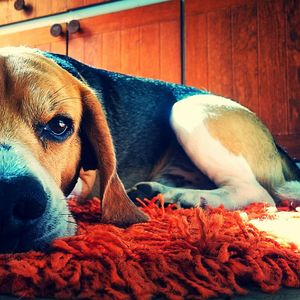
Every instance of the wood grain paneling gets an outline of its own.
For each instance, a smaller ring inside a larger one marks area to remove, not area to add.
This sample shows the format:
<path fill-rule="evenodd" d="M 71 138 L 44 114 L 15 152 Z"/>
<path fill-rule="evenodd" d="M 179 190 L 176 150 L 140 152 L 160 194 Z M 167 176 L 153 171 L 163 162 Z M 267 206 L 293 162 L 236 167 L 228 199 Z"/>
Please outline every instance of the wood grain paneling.
<path fill-rule="evenodd" d="M 201 88 L 206 88 L 215 93 L 235 99 L 248 107 L 258 114 L 270 129 L 272 133 L 283 138 L 278 141 L 282 141 L 295 153 L 296 145 L 293 149 L 292 144 L 298 145 L 295 141 L 300 132 L 300 2 L 296 0 L 220 0 L 216 1 L 194 0 L 186 0 L 186 83 Z"/>
<path fill-rule="evenodd" d="M 179 19 L 174 19 L 176 20 L 164 22 L 160 22 L 160 72 L 159 79 L 171 82 L 180 83 L 181 81 L 181 76 L 180 72 L 181 66 L 180 55 L 181 57 L 180 48 L 180 37 L 179 39 L 180 26 Z"/>
<path fill-rule="evenodd" d="M 23 46 L 34 47 L 39 48 L 57 53 L 66 54 L 66 40 L 64 36 L 55 38 L 50 35 L 50 27 L 45 27 L 43 28 L 33 29 L 33 30 L 4 35 L 0 35 L 0 47 L 9 46 Z"/>
<path fill-rule="evenodd" d="M 186 52 L 185 63 L 186 61 L 185 70 L 186 83 L 192 86 L 198 87 L 202 89 L 207 89 L 209 85 L 208 84 L 208 56 L 207 19 L 207 14 L 200 14 L 198 15 L 188 15 L 186 25 L 186 45 L 185 43 Z"/>
<path fill-rule="evenodd" d="M 14 7 L 14 0 L 0 0 L 0 25 L 15 22 L 21 21 L 27 19 L 31 19 L 36 17 L 40 17 L 53 14 L 65 12 L 65 11 L 94 4 L 98 4 L 101 3 L 110 1 L 108 0 L 53 0 L 49 1 L 39 0 L 25 0 L 26 8 L 27 9 L 18 11 Z"/>
<path fill-rule="evenodd" d="M 43 0 L 25 0 L 26 10 L 15 10 L 14 5 L 15 0 L 2 0 L 0 3 L 0 25 L 24 20 L 56 13 L 66 10 L 66 0 L 41 1 Z"/>
<path fill-rule="evenodd" d="M 289 115 L 289 133 L 300 133 L 300 1 L 296 0 L 286 0 L 287 32 L 286 30 L 287 38 L 287 67 L 288 89 L 288 97 L 287 102 L 289 110 L 288 117 Z"/>
<path fill-rule="evenodd" d="M 21 10 L 19 11 L 14 8 L 14 0 L 3 0 L 1 1 L 0 2 L 0 25 L 14 22 L 21 21 L 27 19 L 33 18 L 37 16 L 36 5 L 36 1 L 39 1 L 37 0 L 28 0 L 26 1 L 26 5 L 27 9 L 25 10 Z"/>
<path fill-rule="evenodd" d="M 121 71 L 130 74 L 138 74 L 140 71 L 140 46 L 141 42 L 140 29 L 139 27 L 133 27 L 135 28 L 130 28 L 122 30 L 121 33 L 121 49 L 120 53 L 121 57 Z"/>
<path fill-rule="evenodd" d="M 262 119 L 274 134 L 287 134 L 287 117 L 286 70 L 285 25 L 283 0 L 271 1 L 265 0 L 263 1 L 258 1 L 258 24 L 259 30 L 258 34 L 259 38 L 258 54 L 259 68 L 258 78 L 259 80 L 259 113 Z"/>
<path fill-rule="evenodd" d="M 232 43 L 231 20 L 231 11 L 228 9 L 221 9 L 223 10 L 208 13 L 207 30 L 208 40 L 207 38 L 208 56 L 208 90 L 216 94 L 225 96 L 230 98 L 233 94 L 233 80 L 232 57 Z"/>
<path fill-rule="evenodd" d="M 232 16 L 232 46 L 233 82 L 233 92 L 232 97 L 247 107 L 254 111 L 256 111 L 259 105 L 258 94 L 258 80 L 257 76 L 258 72 L 258 60 L 257 49 L 258 45 L 257 32 L 257 8 L 256 4 L 236 7 L 231 10 Z"/>
<path fill-rule="evenodd" d="M 97 4 L 110 1 L 111 0 L 66 0 L 66 4 L 68 9 L 72 9 L 81 7 L 94 4 Z"/>
<path fill-rule="evenodd" d="M 71 57 L 75 58 L 80 61 L 84 61 L 85 55 L 85 43 L 83 39 L 78 38 L 74 38 L 72 42 L 72 47 L 70 48 L 69 44 L 68 47 L 68 55 Z"/>
<path fill-rule="evenodd" d="M 211 1 L 203 0 L 185 0 L 185 4 L 187 13 L 190 15 L 197 14 L 201 14 L 219 10 L 229 8 L 246 5 L 248 5 L 257 1 L 253 0 L 209 0 Z"/>
<path fill-rule="evenodd" d="M 101 48 L 99 49 L 102 49 L 102 65 L 98 67 L 102 67 L 105 69 L 114 71 L 119 72 L 121 71 L 121 36 L 120 31 L 113 31 L 111 32 L 104 32 L 102 38 L 103 43 Z"/>
<path fill-rule="evenodd" d="M 300 0 L 185 0 L 186 39 L 185 44 L 185 73 L 186 83 L 237 100 L 257 113 L 277 137 L 277 141 L 284 144 L 300 157 L 300 153 L 295 150 L 300 144 L 296 142 L 300 133 Z M 81 32 L 69 36 L 69 55 L 91 65 L 102 68 L 134 75 L 156 78 L 179 83 L 181 78 L 180 43 L 180 0 L 172 0 L 167 2 L 81 20 Z M 29 0 L 25 1 L 34 8 L 30 13 L 16 12 L 13 8 L 13 0 L 1 1 L 0 2 L 0 22 L 8 23 L 14 21 L 17 15 L 18 20 L 56 12 L 101 2 L 106 0 L 57 0 L 51 1 Z M 34 29 L 29 33 L 23 32 L 0 37 L 0 46 L 13 45 L 25 45 L 59 53 L 66 53 L 66 37 L 54 38 L 49 34 L 49 28 Z"/>
<path fill-rule="evenodd" d="M 159 24 L 155 24 L 147 25 L 141 27 L 141 35 L 140 58 L 140 71 L 143 76 L 151 78 L 159 78 L 160 76 L 160 42 L 159 44 L 160 39 L 160 35 Z"/>
<path fill-rule="evenodd" d="M 53 14 L 66 11 L 67 9 L 67 5 L 66 0 L 55 0 L 49 1 L 35 0 L 35 3 L 33 3 L 33 7 L 35 11 L 35 15 L 36 17 L 45 16 L 51 14 Z M 34 0 L 30 0 L 32 1 Z"/>
<path fill-rule="evenodd" d="M 87 64 L 94 66 L 101 66 L 102 64 L 102 51 L 100 51 L 101 48 L 103 43 L 101 34 L 97 34 L 99 35 L 89 36 L 85 38 L 85 42 L 84 53 L 85 51 L 84 59 Z M 70 51 L 72 51 L 73 47 L 71 47 Z"/>
<path fill-rule="evenodd" d="M 143 7 L 122 12 L 105 15 L 82 20 L 81 24 L 82 32 L 70 36 L 69 45 L 69 55 L 83 61 L 108 70 L 146 77 L 168 80 L 175 82 L 180 82 L 180 20 L 179 16 L 180 12 L 179 1 L 177 0 L 165 3 Z M 97 53 L 102 57 L 94 61 L 90 57 Z M 89 51 L 86 49 L 96 49 Z M 89 53 L 93 50 L 93 55 Z"/>
<path fill-rule="evenodd" d="M 288 134 L 288 111 L 286 65 L 287 61 L 285 27 L 285 9 L 283 0 L 239 1 L 210 1 L 212 2 L 187 0 L 187 11 L 186 18 L 187 22 L 186 55 L 186 73 L 187 83 L 203 88 L 203 82 L 206 88 L 215 93 L 235 99 L 256 112 L 263 120 L 274 134 Z M 298 118 L 297 108 L 291 113 Z M 203 74 L 208 74 L 207 80 Z M 219 9 L 216 4 L 220 4 Z M 295 65 L 294 60 L 291 65 Z"/>

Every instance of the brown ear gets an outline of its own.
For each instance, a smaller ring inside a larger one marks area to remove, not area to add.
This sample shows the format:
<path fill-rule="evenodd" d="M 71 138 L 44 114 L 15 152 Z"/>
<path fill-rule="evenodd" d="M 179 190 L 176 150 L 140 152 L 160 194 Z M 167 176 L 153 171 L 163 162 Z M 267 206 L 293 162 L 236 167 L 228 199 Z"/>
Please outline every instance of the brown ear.
<path fill-rule="evenodd" d="M 82 97 L 83 108 L 82 123 L 82 129 L 89 142 L 92 147 L 96 157 L 100 180 L 100 197 L 102 201 L 102 222 L 114 224 L 121 227 L 128 226 L 135 223 L 145 222 L 149 219 L 131 202 L 127 195 L 124 187 L 116 172 L 116 160 L 114 148 L 110 132 L 104 112 L 98 99 L 94 93 L 89 89 L 83 86 Z"/>

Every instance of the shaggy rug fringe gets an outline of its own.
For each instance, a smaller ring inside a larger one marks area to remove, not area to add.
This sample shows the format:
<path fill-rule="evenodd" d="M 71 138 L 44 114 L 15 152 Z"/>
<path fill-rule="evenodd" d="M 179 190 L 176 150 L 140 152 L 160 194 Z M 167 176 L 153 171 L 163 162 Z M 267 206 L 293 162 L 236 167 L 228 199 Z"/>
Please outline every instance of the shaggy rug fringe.
<path fill-rule="evenodd" d="M 0 255 L 0 293 L 14 295 L 25 298 L 44 297 L 52 297 L 62 299 L 150 299 L 155 296 L 160 299 L 206 299 L 219 296 L 229 296 L 247 293 L 246 286 L 253 285 L 268 293 L 274 293 L 282 287 L 300 287 L 300 255 L 297 247 L 292 243 L 282 245 L 268 234 L 259 230 L 249 222 L 242 219 L 240 213 L 226 210 L 222 207 L 203 210 L 199 208 L 187 209 L 178 209 L 173 205 L 163 208 L 163 197 L 160 195 L 151 200 L 144 200 L 142 210 L 152 218 L 148 223 L 134 225 L 126 229 L 98 223 L 100 216 L 100 200 L 94 197 L 84 205 L 78 205 L 74 199 L 70 201 L 70 208 L 78 223 L 77 236 L 57 239 L 53 242 L 48 253 L 34 252 Z M 263 204 L 252 204 L 243 211 L 248 220 L 256 218 L 272 218 Z"/>

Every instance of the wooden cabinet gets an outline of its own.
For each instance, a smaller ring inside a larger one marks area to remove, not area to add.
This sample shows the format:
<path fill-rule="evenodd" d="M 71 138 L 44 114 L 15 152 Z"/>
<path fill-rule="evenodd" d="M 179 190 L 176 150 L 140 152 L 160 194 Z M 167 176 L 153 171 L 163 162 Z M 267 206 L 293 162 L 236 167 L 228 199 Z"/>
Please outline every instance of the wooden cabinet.
<path fill-rule="evenodd" d="M 73 9 L 89 5 L 99 3 L 106 2 L 109 0 L 53 0 L 49 1 L 43 0 L 5 0 L 0 0 L 0 25 L 4 24 L 11 23 L 34 18 L 64 12 Z"/>
<path fill-rule="evenodd" d="M 80 32 L 66 35 L 67 23 L 62 23 L 64 35 L 55 38 L 51 36 L 49 27 L 0 36 L 0 46 L 9 45 L 25 45 L 59 53 L 67 54 L 84 62 L 97 67 L 139 76 L 150 77 L 179 83 L 184 76 L 186 83 L 241 102 L 259 115 L 276 137 L 278 143 L 284 146 L 293 157 L 300 159 L 300 8 L 298 0 L 185 0 L 185 11 L 181 11 L 180 0 L 172 0 L 163 3 L 141 7 L 120 12 L 97 16 L 80 20 Z M 34 16 L 64 11 L 104 1 L 98 0 L 55 0 L 51 1 L 27 0 L 35 9 Z M 181 13 L 183 13 L 185 24 L 184 60 L 181 54 Z M 6 6 L 12 8 L 14 0 L 6 1 L 2 0 L 0 4 L 0 12 Z M 5 22 L 12 22 L 11 13 L 0 15 L 0 22 L 3 22 L 3 15 L 7 18 Z"/>
<path fill-rule="evenodd" d="M 152 5 L 116 13 L 85 19 L 81 21 L 81 32 L 69 36 L 69 55 L 87 63 L 95 66 L 114 71 L 135 75 L 165 80 L 179 83 L 181 78 L 180 73 L 180 5 L 179 1 L 173 1 L 160 4 Z"/>
<path fill-rule="evenodd" d="M 94 4 L 98 3 L 107 2 L 111 0 L 66 0 L 66 5 L 68 9 L 72 9 L 85 6 Z M 43 0 L 39 0 L 41 1 Z"/>
<path fill-rule="evenodd" d="M 300 10 L 299 1 L 287 0 L 220 0 L 216 1 L 186 0 L 186 73 L 186 83 L 190 84 L 239 101 L 257 113 L 276 137 L 279 143 L 286 147 L 294 157 L 300 158 L 300 72 Z"/>
<path fill-rule="evenodd" d="M 64 35 L 57 37 L 50 36 L 50 27 L 36 29 L 3 36 L 0 36 L 0 46 L 5 46 L 9 45 L 13 46 L 22 45 L 40 48 L 40 49 L 57 53 L 67 54 L 74 58 L 86 63 L 97 67 L 138 76 L 149 77 L 174 82 L 180 83 L 180 4 L 178 0 L 158 4 L 94 17 L 80 20 L 80 29 L 79 33 L 69 34 L 66 39 L 67 24 L 62 24 Z"/>
<path fill-rule="evenodd" d="M 67 40 L 65 35 L 58 37 L 52 37 L 50 33 L 50 27 L 45 27 L 43 28 L 39 28 L 28 31 L 20 32 L 6 35 L 2 36 L 0 34 L 0 47 L 9 46 L 25 46 L 29 47 L 38 48 L 42 50 L 49 51 L 61 54 L 66 54 L 66 50 L 67 46 L 66 44 Z M 66 25 L 62 24 L 65 31 Z"/>

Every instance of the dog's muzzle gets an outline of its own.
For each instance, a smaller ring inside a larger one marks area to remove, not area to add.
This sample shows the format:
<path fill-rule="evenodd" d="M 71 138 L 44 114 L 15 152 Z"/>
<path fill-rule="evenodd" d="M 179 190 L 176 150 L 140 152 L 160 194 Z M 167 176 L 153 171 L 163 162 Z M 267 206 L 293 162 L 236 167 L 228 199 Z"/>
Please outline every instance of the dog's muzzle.
<path fill-rule="evenodd" d="M 23 252 L 31 249 L 40 250 L 44 250 L 54 238 L 74 234 L 75 230 L 75 225 L 69 221 L 71 217 L 62 193 L 48 173 L 25 148 L 18 146 L 13 146 L 6 144 L 0 144 L 0 253 L 17 252 Z"/>
<path fill-rule="evenodd" d="M 0 252 L 19 251 L 29 250 L 33 246 L 32 244 L 35 234 L 35 229 L 45 211 L 48 199 L 46 194 L 40 182 L 32 176 L 28 175 L 29 176 L 21 176 L 14 178 L 8 178 L 0 179 Z"/>

